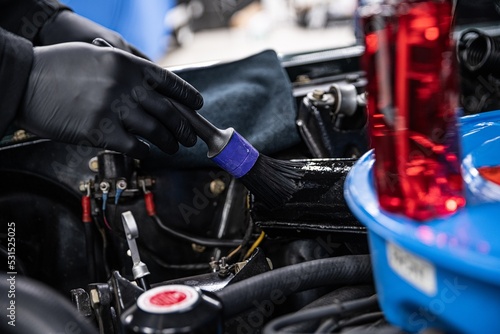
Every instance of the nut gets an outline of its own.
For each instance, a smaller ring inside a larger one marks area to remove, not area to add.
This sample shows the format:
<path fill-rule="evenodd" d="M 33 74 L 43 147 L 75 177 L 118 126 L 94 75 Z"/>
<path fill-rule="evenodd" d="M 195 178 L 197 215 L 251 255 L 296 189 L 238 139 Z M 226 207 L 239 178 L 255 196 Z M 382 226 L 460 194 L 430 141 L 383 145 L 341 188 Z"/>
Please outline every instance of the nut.
<path fill-rule="evenodd" d="M 214 179 L 216 180 L 211 181 L 210 186 L 210 191 L 216 196 L 222 193 L 225 189 L 225 184 L 222 180 L 218 179 Z"/>

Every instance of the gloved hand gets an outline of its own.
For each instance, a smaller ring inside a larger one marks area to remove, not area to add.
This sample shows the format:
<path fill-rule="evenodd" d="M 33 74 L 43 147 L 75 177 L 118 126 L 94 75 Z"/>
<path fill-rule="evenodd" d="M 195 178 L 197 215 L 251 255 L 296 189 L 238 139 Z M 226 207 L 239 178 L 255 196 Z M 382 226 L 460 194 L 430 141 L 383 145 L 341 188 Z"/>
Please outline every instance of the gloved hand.
<path fill-rule="evenodd" d="M 185 146 L 195 145 L 197 137 L 190 124 L 175 108 L 169 100 L 175 100 L 193 109 L 200 109 L 203 103 L 202 97 L 194 88 L 174 74 L 148 61 L 118 49 L 77 42 L 34 48 L 34 61 L 21 107 L 15 119 L 18 126 L 41 137 L 78 145 L 89 145 L 122 152 L 136 158 L 143 158 L 149 153 L 149 146 L 137 136 L 150 141 L 167 153 L 177 152 L 179 142 Z"/>
<path fill-rule="evenodd" d="M 40 30 L 36 39 L 37 44 L 44 46 L 68 42 L 83 42 L 90 43 L 96 38 L 101 38 L 105 40 L 115 47 L 143 58 L 148 59 L 147 56 L 142 53 L 134 47 L 126 42 L 119 34 L 88 19 L 68 10 L 63 10 L 55 14 L 55 16 L 46 22 Z"/>

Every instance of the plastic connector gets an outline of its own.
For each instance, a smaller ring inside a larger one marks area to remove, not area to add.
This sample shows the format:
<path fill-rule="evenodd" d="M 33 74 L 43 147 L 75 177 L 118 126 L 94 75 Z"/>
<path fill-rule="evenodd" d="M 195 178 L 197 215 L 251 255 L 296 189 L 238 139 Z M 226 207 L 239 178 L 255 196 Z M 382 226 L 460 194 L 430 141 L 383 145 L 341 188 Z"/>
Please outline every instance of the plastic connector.
<path fill-rule="evenodd" d="M 81 203 L 82 205 L 82 222 L 86 223 L 90 223 L 93 221 L 91 215 L 91 201 L 90 196 L 83 196 L 82 199 Z"/>
<path fill-rule="evenodd" d="M 148 216 L 152 216 L 156 215 L 156 211 L 154 202 L 153 193 L 149 191 L 148 191 L 144 193 L 144 198 L 146 210 Z"/>

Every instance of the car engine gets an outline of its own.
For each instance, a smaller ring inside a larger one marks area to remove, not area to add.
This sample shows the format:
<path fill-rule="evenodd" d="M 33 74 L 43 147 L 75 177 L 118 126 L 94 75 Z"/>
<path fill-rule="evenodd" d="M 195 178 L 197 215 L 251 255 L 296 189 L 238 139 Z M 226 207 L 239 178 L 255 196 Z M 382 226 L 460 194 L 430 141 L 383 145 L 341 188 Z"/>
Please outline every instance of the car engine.
<path fill-rule="evenodd" d="M 0 222 L 5 226 L 0 235 L 2 291 L 16 295 L 14 318 L 11 299 L 2 297 L 1 308 L 16 321 L 16 327 L 0 325 L 3 333 L 312 333 L 406 333 L 389 323 L 380 308 L 373 278 L 366 227 L 353 215 L 344 198 L 344 181 L 356 161 L 369 150 L 366 102 L 366 77 L 359 63 L 365 47 L 355 46 L 306 54 L 279 56 L 279 64 L 290 86 L 292 119 L 286 119 L 296 131 L 298 140 L 277 144 L 280 132 L 259 147 L 274 158 L 302 162 L 304 172 L 299 189 L 283 206 L 270 208 L 246 189 L 242 182 L 211 164 L 182 159 L 176 165 L 153 151 L 150 158 L 140 161 L 115 152 L 84 146 L 73 146 L 38 138 L 17 128 L 0 142 L 0 168 L 2 179 L 0 190 Z M 491 91 L 487 87 L 498 87 L 495 72 L 487 77 L 488 84 L 462 61 L 461 68 L 462 86 L 461 101 L 465 114 L 475 114 L 498 108 L 497 90 Z M 466 40 L 479 34 L 475 31 L 460 32 L 462 52 L 472 45 Z M 223 113 L 219 117 L 230 124 L 238 115 Z M 438 329 L 424 328 L 423 333 L 445 333 Z M 236 60 L 231 67 L 244 66 Z M 196 74 L 187 69 L 187 78 Z M 253 107 L 262 101 L 252 101 Z"/>

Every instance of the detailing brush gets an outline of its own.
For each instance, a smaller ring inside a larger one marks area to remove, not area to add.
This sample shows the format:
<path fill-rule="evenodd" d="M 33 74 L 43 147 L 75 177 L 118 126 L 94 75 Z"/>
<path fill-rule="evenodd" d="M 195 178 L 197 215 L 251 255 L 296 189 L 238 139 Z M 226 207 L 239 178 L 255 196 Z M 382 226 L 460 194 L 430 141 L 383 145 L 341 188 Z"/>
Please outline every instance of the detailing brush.
<path fill-rule="evenodd" d="M 174 105 L 191 124 L 199 138 L 207 144 L 208 150 L 207 156 L 220 167 L 235 177 L 241 180 L 248 190 L 271 209 L 283 205 L 298 189 L 297 182 L 303 175 L 303 163 L 297 162 L 277 160 L 261 154 L 243 137 L 232 128 L 219 129 L 198 113 L 172 101 Z"/>

